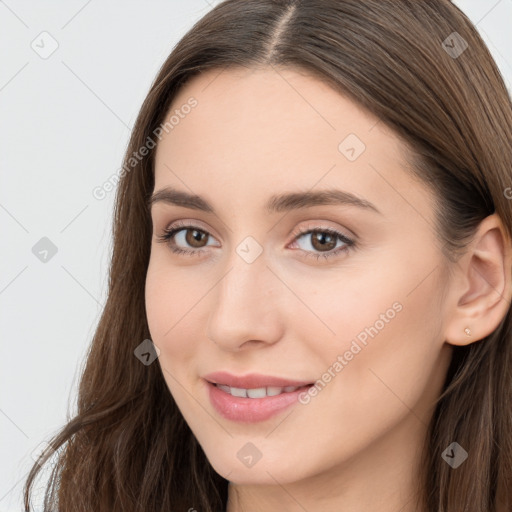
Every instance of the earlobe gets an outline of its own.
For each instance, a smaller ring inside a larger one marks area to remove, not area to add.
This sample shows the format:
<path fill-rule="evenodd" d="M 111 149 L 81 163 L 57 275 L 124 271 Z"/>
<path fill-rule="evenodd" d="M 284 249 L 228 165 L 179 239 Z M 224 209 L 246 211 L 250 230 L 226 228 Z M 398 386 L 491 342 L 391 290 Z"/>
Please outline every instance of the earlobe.
<path fill-rule="evenodd" d="M 456 264 L 457 279 L 453 281 L 455 288 L 451 295 L 454 299 L 451 316 L 445 332 L 445 339 L 449 344 L 462 346 L 481 340 L 493 332 L 499 325 L 511 307 L 512 285 L 512 246 L 510 237 L 497 214 L 492 214 L 481 222 L 473 240 L 468 247 L 467 252 Z"/>

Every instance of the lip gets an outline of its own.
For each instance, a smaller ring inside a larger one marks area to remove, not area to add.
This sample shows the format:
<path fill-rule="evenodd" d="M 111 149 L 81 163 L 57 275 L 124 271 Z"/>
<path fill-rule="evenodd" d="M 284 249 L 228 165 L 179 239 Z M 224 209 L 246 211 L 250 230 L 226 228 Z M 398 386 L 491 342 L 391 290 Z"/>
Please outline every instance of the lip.
<path fill-rule="evenodd" d="M 203 376 L 203 378 L 209 382 L 239 388 L 252 389 L 271 386 L 280 387 L 292 386 L 297 387 L 307 386 L 314 383 L 310 381 L 306 381 L 292 380 L 280 377 L 253 373 L 242 376 L 237 376 L 224 371 L 218 371 Z M 259 399 L 250 399 L 254 401 Z"/>
<path fill-rule="evenodd" d="M 225 418 L 232 421 L 246 423 L 252 423 L 264 421 L 280 413 L 294 404 L 298 404 L 299 395 L 308 389 L 308 385 L 303 386 L 292 392 L 284 392 L 278 395 L 260 398 L 255 398 L 235 397 L 219 388 L 214 384 L 203 379 L 206 386 L 211 404 L 218 413 Z"/>

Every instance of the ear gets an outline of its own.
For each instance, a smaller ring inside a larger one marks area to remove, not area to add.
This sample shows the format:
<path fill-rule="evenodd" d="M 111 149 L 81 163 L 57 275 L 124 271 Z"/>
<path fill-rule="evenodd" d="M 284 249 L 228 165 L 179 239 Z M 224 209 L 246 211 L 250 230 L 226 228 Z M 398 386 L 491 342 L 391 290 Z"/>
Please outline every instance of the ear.
<path fill-rule="evenodd" d="M 512 247 L 511 240 L 499 216 L 495 213 L 483 219 L 465 254 L 455 263 L 454 278 L 451 284 L 448 318 L 444 333 L 446 342 L 453 345 L 463 346 L 485 338 L 496 329 L 511 307 L 512 287 Z M 466 327 L 470 329 L 470 336 L 465 333 Z"/>

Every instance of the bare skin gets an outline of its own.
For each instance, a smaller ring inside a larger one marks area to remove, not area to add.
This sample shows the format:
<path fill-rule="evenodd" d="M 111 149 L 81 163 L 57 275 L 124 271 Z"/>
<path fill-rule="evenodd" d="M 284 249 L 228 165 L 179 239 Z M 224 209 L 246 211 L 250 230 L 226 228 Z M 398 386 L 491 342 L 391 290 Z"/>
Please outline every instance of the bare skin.
<path fill-rule="evenodd" d="M 167 187 L 202 196 L 216 211 L 206 212 L 158 201 L 152 206 L 153 240 L 146 284 L 146 308 L 152 339 L 160 350 L 159 362 L 171 394 L 215 470 L 230 482 L 227 512 L 282 511 L 413 512 L 419 456 L 435 401 L 441 390 L 454 345 L 473 343 L 492 332 L 506 312 L 511 292 L 511 250 L 500 219 L 494 214 L 483 221 L 468 252 L 456 264 L 446 261 L 434 231 L 433 195 L 426 186 L 412 179 L 404 163 L 402 142 L 378 120 L 317 79 L 292 70 L 214 70 L 195 78 L 182 89 L 173 103 L 173 111 L 194 97 L 198 104 L 161 138 L 156 151 L 155 192 Z M 240 375 L 252 372 L 314 382 L 330 370 L 331 380 L 306 404 L 296 404 L 266 421 L 244 424 L 221 417 L 210 403 L 202 376 L 217 369 Z M 330 189 L 342 189 L 372 203 L 378 211 L 349 204 L 327 204 L 280 212 L 267 212 L 263 206 L 272 195 L 291 192 L 316 192 Z M 174 245 L 196 254 L 177 254 L 156 238 L 179 221 L 193 226 L 174 235 Z M 298 232 L 333 229 L 354 242 L 351 246 L 325 233 L 325 248 L 310 235 Z M 249 442 L 262 454 L 258 462 L 248 468 L 236 454 Z M 350 357 L 352 342 L 373 326 L 373 335 Z M 236 251 L 240 245 L 251 253 L 263 250 L 250 264 Z M 333 368 L 340 355 L 344 362 L 340 371 Z M 345 146 L 339 147 L 349 134 L 356 134 Z M 357 138 L 366 145 L 359 156 Z M 195 229 L 206 234 L 202 242 Z M 463 333 L 470 326 L 472 336 Z"/>

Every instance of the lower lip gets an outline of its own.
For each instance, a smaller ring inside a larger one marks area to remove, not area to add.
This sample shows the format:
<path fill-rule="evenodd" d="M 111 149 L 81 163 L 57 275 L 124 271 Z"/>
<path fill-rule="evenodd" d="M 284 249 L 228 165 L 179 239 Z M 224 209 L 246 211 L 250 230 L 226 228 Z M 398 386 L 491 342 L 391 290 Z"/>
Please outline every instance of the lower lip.
<path fill-rule="evenodd" d="M 309 388 L 311 385 L 304 386 L 292 392 L 284 392 L 279 395 L 269 397 L 257 398 L 253 398 L 235 397 L 219 388 L 206 380 L 211 403 L 218 413 L 227 419 L 239 422 L 252 423 L 266 420 L 278 414 L 290 406 L 298 403 L 299 395 Z"/>

